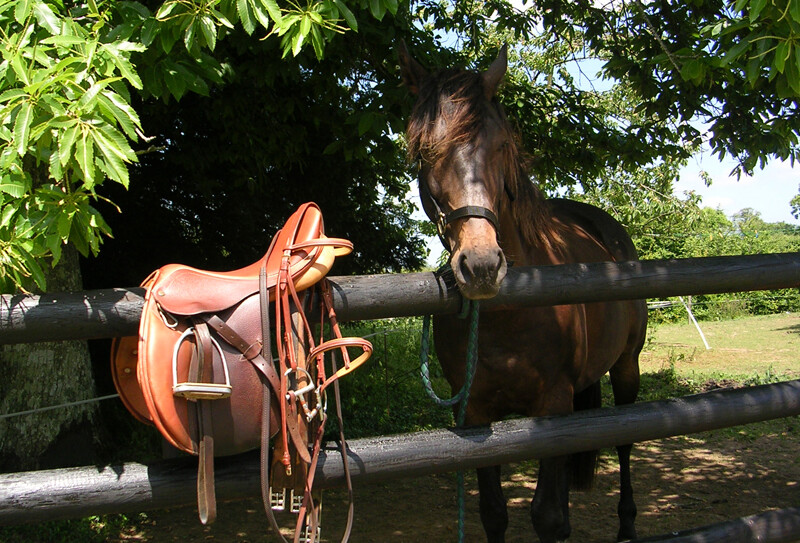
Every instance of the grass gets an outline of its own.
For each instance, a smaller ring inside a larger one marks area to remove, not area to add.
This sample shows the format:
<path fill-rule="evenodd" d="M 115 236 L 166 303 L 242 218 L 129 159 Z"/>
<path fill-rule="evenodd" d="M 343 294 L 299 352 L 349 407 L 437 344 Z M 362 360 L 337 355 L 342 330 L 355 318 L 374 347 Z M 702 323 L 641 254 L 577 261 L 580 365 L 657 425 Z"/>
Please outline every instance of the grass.
<path fill-rule="evenodd" d="M 694 324 L 662 324 L 650 330 L 648 341 L 640 359 L 642 373 L 653 373 L 673 367 L 680 377 L 694 381 L 711 380 L 726 380 L 749 384 L 796 378 L 800 377 L 800 366 L 798 362 L 798 347 L 800 343 L 800 313 L 748 317 L 725 321 L 700 322 L 700 326 L 711 348 L 707 351 Z"/>

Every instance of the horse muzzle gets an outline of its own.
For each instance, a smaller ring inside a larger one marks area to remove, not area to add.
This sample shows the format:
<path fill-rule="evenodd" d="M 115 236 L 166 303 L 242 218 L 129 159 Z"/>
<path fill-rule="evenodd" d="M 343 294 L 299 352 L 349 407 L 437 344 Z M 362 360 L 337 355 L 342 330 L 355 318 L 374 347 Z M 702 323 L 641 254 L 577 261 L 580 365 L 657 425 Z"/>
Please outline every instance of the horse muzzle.
<path fill-rule="evenodd" d="M 498 245 L 495 243 L 485 246 L 458 247 L 453 253 L 451 259 L 451 266 L 459 289 L 463 296 L 469 299 L 476 300 L 494 297 L 498 292 L 507 271 L 507 264 L 504 254 Z"/>

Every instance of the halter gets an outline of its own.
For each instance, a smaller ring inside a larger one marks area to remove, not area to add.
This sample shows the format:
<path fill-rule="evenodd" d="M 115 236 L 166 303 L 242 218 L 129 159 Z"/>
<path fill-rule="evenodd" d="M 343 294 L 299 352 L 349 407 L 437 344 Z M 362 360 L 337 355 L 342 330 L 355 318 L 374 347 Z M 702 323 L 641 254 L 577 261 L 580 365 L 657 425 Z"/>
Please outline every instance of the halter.
<path fill-rule="evenodd" d="M 448 213 L 444 212 L 436 199 L 430 193 L 426 183 L 423 179 L 418 179 L 422 188 L 421 192 L 431 203 L 434 209 L 434 217 L 430 217 L 436 226 L 438 235 L 446 251 L 451 252 L 452 250 L 447 241 L 445 234 L 446 227 L 453 222 L 459 219 L 473 217 L 488 220 L 495 230 L 496 234 L 499 232 L 499 221 L 497 216 L 494 211 L 484 206 L 472 205 L 463 206 Z"/>
<path fill-rule="evenodd" d="M 498 232 L 498 219 L 495 213 L 491 209 L 481 206 L 474 206 L 470 205 L 461 207 L 447 214 L 443 212 L 437 202 L 431 197 L 437 212 L 436 223 L 438 235 L 446 250 L 451 251 L 451 249 L 448 245 L 445 235 L 446 226 L 458 219 L 472 217 L 487 219 L 492 225 L 496 233 Z"/>

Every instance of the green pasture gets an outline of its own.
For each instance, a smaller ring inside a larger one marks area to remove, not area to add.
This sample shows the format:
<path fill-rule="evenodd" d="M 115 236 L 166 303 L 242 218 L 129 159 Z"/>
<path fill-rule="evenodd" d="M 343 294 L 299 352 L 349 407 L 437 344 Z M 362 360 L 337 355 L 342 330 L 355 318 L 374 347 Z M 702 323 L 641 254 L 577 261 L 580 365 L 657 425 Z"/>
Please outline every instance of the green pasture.
<path fill-rule="evenodd" d="M 701 383 L 705 381 L 724 380 L 741 383 L 754 383 L 796 378 L 800 375 L 800 313 L 783 313 L 771 315 L 752 316 L 722 321 L 700 321 L 699 325 L 711 349 L 706 349 L 699 331 L 688 319 L 683 323 L 657 325 L 649 330 L 647 342 L 640 359 L 642 373 L 653 373 L 672 368 L 680 377 Z"/>

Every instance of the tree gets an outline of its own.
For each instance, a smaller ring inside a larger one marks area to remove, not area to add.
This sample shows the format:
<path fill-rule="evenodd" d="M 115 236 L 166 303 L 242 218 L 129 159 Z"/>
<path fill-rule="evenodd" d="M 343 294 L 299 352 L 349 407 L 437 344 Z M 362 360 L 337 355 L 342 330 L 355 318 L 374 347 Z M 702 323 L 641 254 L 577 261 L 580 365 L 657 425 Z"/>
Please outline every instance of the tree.
<path fill-rule="evenodd" d="M 0 284 L 6 293 L 16 287 L 27 289 L 77 290 L 83 287 L 74 252 L 97 254 L 102 238 L 111 232 L 96 202 L 112 204 L 102 194 L 105 179 L 127 188 L 130 180 L 129 167 L 148 146 L 138 111 L 131 104 L 145 98 L 180 99 L 189 91 L 207 95 L 215 84 L 223 83 L 224 66 L 209 53 L 238 25 L 249 35 L 259 28 L 277 36 L 284 55 L 300 53 L 305 43 L 321 58 L 327 41 L 357 23 L 346 3 L 336 0 L 281 7 L 271 0 L 185 2 L 173 0 L 149 6 L 136 2 L 94 2 L 76 5 L 38 0 L 11 0 L 0 3 L 0 23 L 3 60 L 0 64 L 0 170 Z M 49 345 L 3 347 L 2 360 L 5 378 L 0 389 L 4 413 L 92 396 L 94 387 L 85 347 L 79 343 L 69 357 Z M 4 468 L 37 468 L 37 458 L 67 426 L 79 424 L 92 412 L 84 408 L 66 408 L 30 419 L 4 419 L 0 431 L 0 464 Z M 395 1 L 370 2 L 370 13 L 377 18 L 398 7 Z"/>

